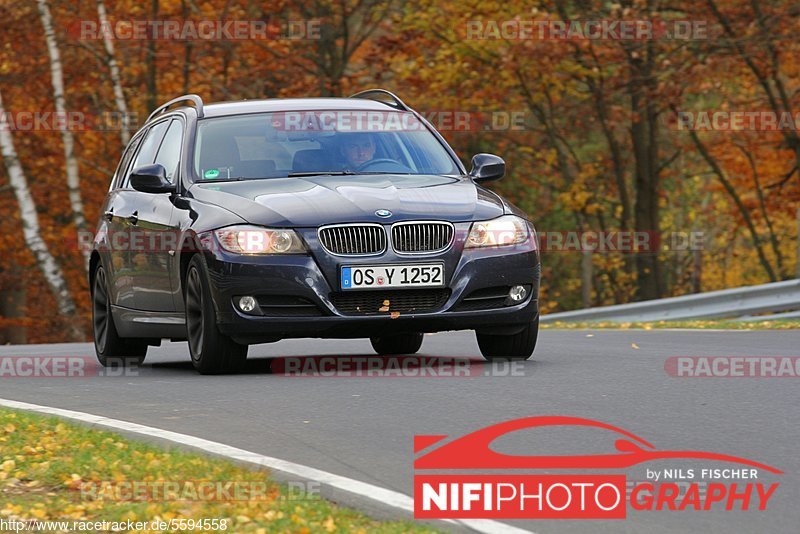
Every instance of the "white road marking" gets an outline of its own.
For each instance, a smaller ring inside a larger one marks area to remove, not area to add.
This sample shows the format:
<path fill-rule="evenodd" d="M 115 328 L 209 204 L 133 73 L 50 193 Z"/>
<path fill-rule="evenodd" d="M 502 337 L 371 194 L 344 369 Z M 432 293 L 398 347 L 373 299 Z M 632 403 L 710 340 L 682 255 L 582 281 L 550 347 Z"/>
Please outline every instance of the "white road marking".
<path fill-rule="evenodd" d="M 247 451 L 220 443 L 188 435 L 138 424 L 81 412 L 27 403 L 0 398 L 0 406 L 51 415 L 99 426 L 157 438 L 188 446 L 238 461 L 265 467 L 304 479 L 321 483 L 413 514 L 414 507 L 412 498 L 404 494 L 303 465 Z M 488 534 L 535 534 L 529 531 L 491 520 L 444 520 L 450 523 L 460 524 L 477 532 Z"/>

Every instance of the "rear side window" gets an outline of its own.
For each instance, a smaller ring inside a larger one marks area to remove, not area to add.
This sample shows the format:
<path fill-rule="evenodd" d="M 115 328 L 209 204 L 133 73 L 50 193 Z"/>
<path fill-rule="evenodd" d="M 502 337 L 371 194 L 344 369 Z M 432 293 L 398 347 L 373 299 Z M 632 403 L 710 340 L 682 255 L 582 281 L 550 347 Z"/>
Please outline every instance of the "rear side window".
<path fill-rule="evenodd" d="M 146 133 L 137 155 L 131 168 L 132 170 L 144 165 L 148 165 L 154 163 L 156 153 L 161 143 L 169 123 L 169 121 L 164 121 L 155 125 Z M 128 177 L 126 175 L 123 187 L 128 187 Z"/>
<path fill-rule="evenodd" d="M 162 142 L 154 162 L 165 167 L 167 174 L 167 178 L 174 184 L 180 159 L 183 124 L 180 120 L 175 119 L 171 122 Z"/>
<path fill-rule="evenodd" d="M 113 180 L 113 188 L 119 188 L 127 178 L 128 171 L 131 160 L 136 151 L 137 148 L 141 142 L 143 136 L 139 136 L 130 142 L 121 159 Z"/>

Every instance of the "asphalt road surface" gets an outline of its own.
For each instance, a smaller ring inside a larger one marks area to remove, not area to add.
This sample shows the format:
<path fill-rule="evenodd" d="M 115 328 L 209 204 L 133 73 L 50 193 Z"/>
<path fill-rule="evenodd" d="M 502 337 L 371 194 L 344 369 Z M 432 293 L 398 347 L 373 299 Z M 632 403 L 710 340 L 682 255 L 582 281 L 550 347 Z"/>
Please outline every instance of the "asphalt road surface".
<path fill-rule="evenodd" d="M 543 330 L 533 360 L 514 366 L 482 363 L 473 333 L 445 333 L 426 336 L 420 355 L 458 361 L 461 376 L 431 376 L 433 370 L 447 374 L 447 366 L 427 363 L 425 376 L 294 376 L 275 370 L 309 365 L 319 360 L 289 359 L 276 366 L 274 358 L 333 355 L 368 356 L 374 354 L 367 340 L 293 340 L 251 347 L 247 370 L 233 376 L 200 376 L 191 368 L 185 343 L 170 343 L 150 350 L 144 367 L 131 376 L 47 377 L 6 377 L 0 381 L 1 398 L 90 413 L 184 433 L 290 461 L 413 495 L 413 435 L 440 434 L 457 437 L 495 423 L 530 416 L 557 415 L 594 419 L 620 427 L 652 443 L 657 449 L 712 451 L 751 459 L 782 469 L 783 476 L 759 471 L 757 480 L 703 482 L 780 483 L 764 510 L 655 511 L 627 509 L 627 519 L 614 521 L 576 520 L 503 521 L 538 533 L 593 532 L 800 532 L 800 456 L 797 451 L 800 434 L 800 378 L 679 378 L 668 375 L 664 363 L 672 356 L 799 356 L 800 331 L 675 331 Z M 610 431 L 560 427 L 525 430 L 498 439 L 492 446 L 498 451 L 523 455 L 597 454 L 614 451 L 614 437 Z M 87 356 L 88 375 L 96 375 L 93 348 L 88 344 L 0 346 L 0 356 Z M 695 468 L 696 479 L 701 468 L 741 467 L 715 461 L 659 460 L 623 469 L 592 471 L 626 475 L 629 481 L 644 481 L 648 471 Z M 750 505 L 757 508 L 758 499 L 754 489 Z"/>

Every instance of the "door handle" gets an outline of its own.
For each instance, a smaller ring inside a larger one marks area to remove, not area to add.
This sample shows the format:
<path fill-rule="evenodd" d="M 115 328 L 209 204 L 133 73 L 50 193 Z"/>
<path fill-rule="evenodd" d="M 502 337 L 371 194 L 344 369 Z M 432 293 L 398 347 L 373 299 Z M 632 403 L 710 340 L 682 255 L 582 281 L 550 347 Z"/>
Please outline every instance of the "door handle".
<path fill-rule="evenodd" d="M 113 219 L 113 207 L 106 211 L 105 211 L 103 215 L 105 219 L 109 222 L 111 222 Z"/>
<path fill-rule="evenodd" d="M 136 225 L 138 222 L 138 211 L 136 211 L 126 218 L 126 220 L 132 225 Z"/>

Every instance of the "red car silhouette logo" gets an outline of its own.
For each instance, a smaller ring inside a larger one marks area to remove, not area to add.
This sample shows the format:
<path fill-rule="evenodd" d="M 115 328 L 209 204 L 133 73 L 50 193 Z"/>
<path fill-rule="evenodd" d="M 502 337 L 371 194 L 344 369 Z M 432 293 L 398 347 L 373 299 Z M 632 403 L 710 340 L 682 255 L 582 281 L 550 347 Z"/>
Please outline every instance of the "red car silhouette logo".
<path fill-rule="evenodd" d="M 744 458 L 707 451 L 659 450 L 643 439 L 623 429 L 601 422 L 577 417 L 555 416 L 538 416 L 518 419 L 496 424 L 465 435 L 418 457 L 414 463 L 414 468 L 423 470 L 434 469 L 592 469 L 625 468 L 651 461 L 667 459 L 695 459 L 737 463 L 779 474 L 784 472 L 771 466 Z M 614 446 L 619 453 L 586 455 L 556 455 L 552 456 L 534 455 L 509 455 L 492 450 L 489 445 L 499 437 L 518 430 L 548 426 L 566 426 L 591 427 L 609 430 L 619 434 Z M 446 435 L 423 435 L 414 437 L 414 450 L 416 454 L 445 439 Z"/>

